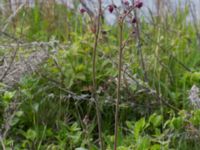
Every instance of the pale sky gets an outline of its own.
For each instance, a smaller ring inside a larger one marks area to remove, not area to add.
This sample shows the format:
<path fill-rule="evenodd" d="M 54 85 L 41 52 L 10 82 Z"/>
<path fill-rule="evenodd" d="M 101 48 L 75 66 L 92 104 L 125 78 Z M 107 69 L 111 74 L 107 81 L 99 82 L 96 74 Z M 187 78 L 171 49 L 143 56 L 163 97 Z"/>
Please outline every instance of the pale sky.
<path fill-rule="evenodd" d="M 191 2 L 195 5 L 193 5 L 195 8 L 196 12 L 195 12 L 199 19 L 200 13 L 200 0 L 166 0 L 161 0 L 162 2 L 165 1 L 166 5 L 168 5 L 170 1 L 173 3 L 172 7 L 174 8 L 178 5 L 182 7 L 184 7 L 185 3 Z M 148 16 L 147 10 L 149 10 L 146 8 L 150 8 L 153 12 L 157 9 L 155 9 L 155 4 L 156 0 L 143 0 L 144 4 L 144 8 L 143 6 L 142 11 L 146 17 L 147 16 Z M 110 24 L 113 24 L 115 20 L 116 19 L 114 15 L 109 13 L 110 12 L 105 12 L 106 16 L 106 20 L 108 20 Z M 111 3 L 111 1 L 113 1 L 118 7 L 121 3 L 121 0 L 108 0 L 104 0 L 104 5 Z M 74 0 L 57 0 L 55 1 L 62 2 L 67 3 L 67 4 L 69 7 L 73 8 L 73 5 L 70 3 Z M 16 1 L 20 1 L 23 2 L 28 0 L 11 0 L 11 1 L 14 5 Z M 34 1 L 35 0 L 29 0 L 33 5 Z M 94 3 L 97 3 L 97 0 L 91 0 L 89 1 L 94 1 Z M 15 7 L 17 6 L 13 5 L 13 9 L 15 9 Z M 0 8 L 3 8 L 2 4 Z M 178 4 L 180 3 L 181 5 Z M 128 0 L 130 1 L 132 0 Z"/>

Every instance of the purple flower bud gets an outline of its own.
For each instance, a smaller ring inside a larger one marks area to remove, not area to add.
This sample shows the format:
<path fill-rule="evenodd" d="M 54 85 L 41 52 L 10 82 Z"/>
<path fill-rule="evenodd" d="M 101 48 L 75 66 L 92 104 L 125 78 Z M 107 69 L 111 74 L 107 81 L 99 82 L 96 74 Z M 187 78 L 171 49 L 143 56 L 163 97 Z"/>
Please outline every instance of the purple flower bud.
<path fill-rule="evenodd" d="M 130 4 L 128 0 L 123 0 L 124 5 L 129 6 L 129 4 Z"/>
<path fill-rule="evenodd" d="M 137 23 L 137 20 L 135 16 L 132 20 L 133 25 L 134 24 Z"/>
<path fill-rule="evenodd" d="M 140 9 L 143 5 L 143 2 L 140 0 L 135 0 L 134 4 L 134 8 L 135 7 Z"/>
<path fill-rule="evenodd" d="M 115 7 L 113 5 L 109 5 L 108 7 L 108 11 L 111 13 L 112 13 Z"/>
<path fill-rule="evenodd" d="M 80 10 L 81 15 L 82 13 L 83 15 L 86 11 L 86 9 L 82 8 Z"/>

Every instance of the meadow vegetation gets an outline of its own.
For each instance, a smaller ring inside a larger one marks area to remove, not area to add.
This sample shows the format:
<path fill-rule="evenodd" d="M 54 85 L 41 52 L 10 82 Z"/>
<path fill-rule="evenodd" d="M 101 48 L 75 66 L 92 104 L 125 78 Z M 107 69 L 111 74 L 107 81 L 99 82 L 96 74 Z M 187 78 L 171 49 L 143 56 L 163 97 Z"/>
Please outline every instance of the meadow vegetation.
<path fill-rule="evenodd" d="M 69 9 L 65 5 L 49 2 L 45 4 L 36 3 L 34 8 L 24 6 L 9 20 L 12 11 L 8 9 L 6 14 L 0 13 L 0 27 L 5 30 L 0 30 L 0 60 L 11 54 L 11 58 L 15 57 L 15 62 L 21 60 L 21 54 L 25 59 L 31 55 L 30 49 L 37 51 L 47 47 L 48 56 L 32 71 L 21 76 L 18 82 L 11 85 L 4 81 L 8 73 L 4 76 L 0 76 L 0 144 L 3 150 L 96 150 L 100 149 L 105 150 L 155 150 L 198 150 L 200 146 L 200 100 L 198 96 L 200 83 L 200 43 L 198 21 L 194 16 L 188 22 L 188 14 L 192 11 L 189 5 L 159 14 L 154 14 L 149 11 L 148 19 L 141 13 L 142 7 L 126 8 L 128 12 L 119 12 L 118 21 L 112 26 L 106 23 L 102 14 L 103 10 L 100 6 L 94 14 L 87 13 L 88 9 L 82 6 L 81 11 L 77 1 L 74 9 Z M 117 8 L 111 3 L 106 9 L 112 14 Z M 129 15 L 133 20 L 127 24 Z M 48 46 L 44 47 L 46 42 Z"/>

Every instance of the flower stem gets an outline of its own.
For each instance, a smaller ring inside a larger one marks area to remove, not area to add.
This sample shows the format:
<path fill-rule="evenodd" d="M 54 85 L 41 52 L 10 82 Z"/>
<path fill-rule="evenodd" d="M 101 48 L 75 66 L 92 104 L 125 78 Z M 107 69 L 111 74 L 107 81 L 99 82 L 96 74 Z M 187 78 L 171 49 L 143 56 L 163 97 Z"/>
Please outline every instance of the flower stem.
<path fill-rule="evenodd" d="M 118 70 L 118 76 L 117 91 L 117 96 L 115 112 L 115 128 L 114 143 L 114 150 L 117 150 L 118 134 L 119 114 L 119 105 L 120 99 L 121 93 L 120 95 L 121 83 L 121 73 L 122 67 L 123 63 L 122 65 L 123 53 L 123 37 L 122 33 L 123 29 L 123 23 L 121 23 L 123 22 L 119 23 L 119 43 L 120 41 L 119 46 L 119 55 Z"/>
<path fill-rule="evenodd" d="M 95 103 L 97 119 L 98 129 L 98 134 L 99 138 L 100 148 L 102 150 L 104 149 L 103 146 L 102 130 L 101 127 L 101 115 L 99 107 L 99 103 L 96 92 L 97 85 L 96 84 L 96 56 L 98 43 L 100 30 L 101 13 L 101 0 L 99 0 L 99 7 L 98 11 L 97 22 L 94 22 L 95 28 L 96 28 L 95 35 L 95 40 L 93 49 L 92 64 L 93 62 L 92 67 L 92 71 L 93 87 L 93 93 L 92 93 Z M 96 18 L 95 19 L 96 21 Z"/>

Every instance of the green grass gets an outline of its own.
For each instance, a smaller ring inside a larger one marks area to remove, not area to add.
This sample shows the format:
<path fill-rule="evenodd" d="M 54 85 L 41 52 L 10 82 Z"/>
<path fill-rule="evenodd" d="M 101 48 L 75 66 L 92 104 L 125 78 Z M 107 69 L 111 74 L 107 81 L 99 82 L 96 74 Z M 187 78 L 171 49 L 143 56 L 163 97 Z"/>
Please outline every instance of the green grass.
<path fill-rule="evenodd" d="M 23 77 L 20 81 L 20 83 L 11 89 L 6 89 L 0 85 L 0 110 L 1 126 L 5 126 L 5 121 L 3 117 L 4 112 L 15 99 L 19 99 L 20 105 L 10 124 L 10 128 L 3 142 L 7 149 L 11 149 L 12 144 L 15 150 L 29 149 L 40 150 L 53 149 L 70 150 L 82 147 L 89 150 L 98 149 L 98 133 L 95 108 L 94 103 L 91 98 L 92 86 L 92 50 L 94 39 L 94 35 L 90 30 L 91 26 L 89 20 L 73 10 L 71 11 L 60 5 L 47 7 L 38 5 L 34 8 L 28 9 L 24 9 L 20 12 L 15 20 L 15 27 L 9 26 L 7 32 L 26 41 L 48 41 L 52 38 L 58 39 L 63 44 L 68 43 L 68 49 L 59 48 L 58 52 L 54 54 L 43 64 L 37 72 Z M 172 14 L 168 14 L 165 19 L 161 19 L 155 17 L 155 24 L 147 23 L 145 20 L 141 20 L 141 46 L 143 53 L 148 82 L 144 82 L 143 78 L 144 76 L 138 56 L 136 41 L 134 37 L 130 40 L 124 50 L 124 62 L 126 69 L 123 73 L 120 108 L 119 150 L 126 150 L 130 149 L 143 150 L 178 149 L 182 150 L 199 149 L 199 127 L 200 123 L 199 110 L 194 110 L 188 99 L 188 92 L 193 85 L 200 86 L 199 68 L 200 64 L 200 56 L 198 43 L 196 35 L 196 31 L 192 23 L 186 21 L 188 9 L 182 11 L 178 10 L 175 18 Z M 108 150 L 113 149 L 114 135 L 114 116 L 116 93 L 117 61 L 118 42 L 118 27 L 103 24 L 102 29 L 108 32 L 105 34 L 101 34 L 98 46 L 97 71 L 97 82 L 98 86 L 97 90 L 102 120 L 103 139 Z M 126 25 L 122 36 L 127 37 L 132 28 Z M 157 97 L 162 97 L 162 101 Z M 22 51 L 27 49 L 19 49 Z"/>

